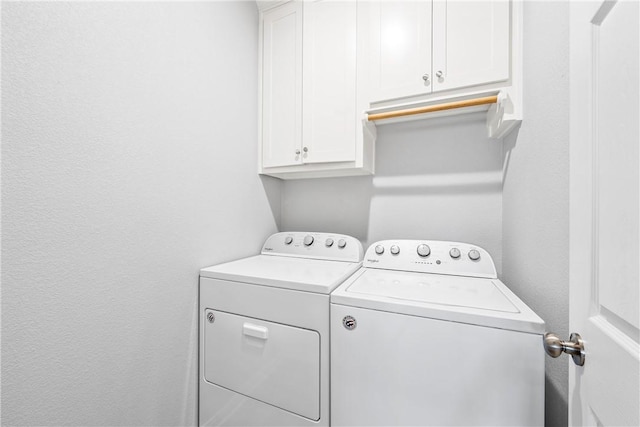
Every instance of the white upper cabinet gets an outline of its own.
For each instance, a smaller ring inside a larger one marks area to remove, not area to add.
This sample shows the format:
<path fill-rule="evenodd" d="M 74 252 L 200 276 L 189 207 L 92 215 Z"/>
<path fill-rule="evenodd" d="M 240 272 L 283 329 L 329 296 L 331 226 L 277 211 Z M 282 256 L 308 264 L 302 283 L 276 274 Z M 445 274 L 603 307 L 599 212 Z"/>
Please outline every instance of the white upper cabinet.
<path fill-rule="evenodd" d="M 362 89 L 367 81 L 359 75 L 358 63 L 365 64 L 358 57 L 363 54 L 362 44 L 364 38 L 358 36 L 359 20 L 359 1 L 346 1 L 317 0 L 313 1 L 291 1 L 261 12 L 262 90 L 260 173 L 287 179 L 366 174 L 373 172 L 373 140 L 376 134 L 365 129 L 362 122 L 368 101 Z"/>
<path fill-rule="evenodd" d="M 301 150 L 302 128 L 302 36 L 303 20 L 301 3 L 291 2 L 277 8 L 268 10 L 263 14 L 262 97 L 262 167 L 274 167 L 294 165 L 302 162 Z"/>
<path fill-rule="evenodd" d="M 356 105 L 356 18 L 357 6 L 355 2 L 333 1 L 316 1 L 306 3 L 304 12 L 303 101 L 303 161 L 311 163 L 355 161 L 356 132 L 358 127 Z"/>
<path fill-rule="evenodd" d="M 470 111 L 487 111 L 487 126 L 489 137 L 502 138 L 522 121 L 522 5 L 518 0 L 291 0 L 286 1 L 260 2 L 260 136 L 259 173 L 286 179 L 372 174 L 374 169 L 376 125 Z"/>
<path fill-rule="evenodd" d="M 433 93 L 509 80 L 510 74 L 510 4 L 508 0 L 486 1 L 449 1 L 445 0 L 401 1 L 371 1 L 370 9 L 371 49 L 370 102 L 374 104 L 379 102 L 426 95 Z"/>
<path fill-rule="evenodd" d="M 370 96 L 372 100 L 392 99 L 431 92 L 431 57 L 432 35 L 431 26 L 432 14 L 431 1 L 378 1 L 369 3 L 371 33 L 370 40 Z"/>
<path fill-rule="evenodd" d="M 433 67 L 433 92 L 509 80 L 510 45 L 510 6 L 508 1 L 501 0 L 487 1 L 455 1 L 435 0 L 433 4 Z"/>

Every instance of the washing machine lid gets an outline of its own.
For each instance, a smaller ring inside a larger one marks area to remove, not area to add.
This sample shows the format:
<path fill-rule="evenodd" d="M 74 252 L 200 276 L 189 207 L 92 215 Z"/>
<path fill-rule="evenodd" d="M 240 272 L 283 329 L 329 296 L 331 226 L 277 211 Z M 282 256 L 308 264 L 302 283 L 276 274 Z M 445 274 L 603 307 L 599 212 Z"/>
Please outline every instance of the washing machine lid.
<path fill-rule="evenodd" d="M 545 328 L 543 321 L 498 279 L 468 277 L 367 268 L 363 268 L 332 293 L 330 302 L 338 304 L 438 319 L 533 333 L 543 333 Z"/>
<path fill-rule="evenodd" d="M 300 258 L 287 256 L 267 255 L 259 255 L 202 269 L 200 273 L 201 277 L 213 278 L 273 287 L 319 293 L 328 294 L 346 279 L 359 269 L 361 262 L 350 262 Z"/>
<path fill-rule="evenodd" d="M 518 309 L 514 305 L 500 290 L 492 280 L 485 280 L 474 278 L 449 276 L 433 274 L 407 273 L 398 275 L 395 271 L 368 269 L 346 290 L 350 293 L 379 296 L 408 301 L 422 302 L 449 306 L 471 308 L 502 312 L 518 313 Z"/>

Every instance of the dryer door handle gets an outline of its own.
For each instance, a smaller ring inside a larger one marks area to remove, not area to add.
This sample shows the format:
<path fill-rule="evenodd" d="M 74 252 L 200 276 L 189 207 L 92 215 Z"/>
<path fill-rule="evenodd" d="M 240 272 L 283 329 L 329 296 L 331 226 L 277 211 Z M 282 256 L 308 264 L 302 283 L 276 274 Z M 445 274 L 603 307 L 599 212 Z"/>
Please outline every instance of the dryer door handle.
<path fill-rule="evenodd" d="M 268 339 L 268 328 L 266 327 L 253 324 L 245 322 L 243 325 L 243 334 L 249 336 L 256 338 L 265 340 Z"/>

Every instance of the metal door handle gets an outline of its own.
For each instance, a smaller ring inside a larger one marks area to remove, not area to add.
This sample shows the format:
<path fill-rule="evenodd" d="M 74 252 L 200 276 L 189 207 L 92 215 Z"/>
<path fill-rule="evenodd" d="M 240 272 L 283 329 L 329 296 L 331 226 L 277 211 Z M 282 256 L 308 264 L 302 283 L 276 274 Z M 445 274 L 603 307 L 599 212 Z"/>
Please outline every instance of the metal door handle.
<path fill-rule="evenodd" d="M 546 353 L 553 358 L 557 358 L 563 353 L 571 355 L 575 364 L 579 366 L 583 366 L 585 362 L 585 358 L 584 343 L 581 337 L 578 333 L 571 333 L 569 341 L 562 341 L 556 334 L 550 333 L 546 333 L 543 340 Z"/>

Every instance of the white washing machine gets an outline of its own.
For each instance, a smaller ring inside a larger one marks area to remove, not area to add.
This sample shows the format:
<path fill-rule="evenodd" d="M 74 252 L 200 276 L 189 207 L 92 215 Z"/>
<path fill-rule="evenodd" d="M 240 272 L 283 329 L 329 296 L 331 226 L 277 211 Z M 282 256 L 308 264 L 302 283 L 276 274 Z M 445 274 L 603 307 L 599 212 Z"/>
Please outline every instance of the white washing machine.
<path fill-rule="evenodd" d="M 544 322 L 497 278 L 495 267 L 490 255 L 480 247 L 464 243 L 436 241 L 392 240 L 375 243 L 367 250 L 362 268 L 331 294 L 331 421 L 333 426 L 378 425 L 390 426 L 407 425 L 523 426 L 544 424 L 544 354 L 543 346 Z"/>
<path fill-rule="evenodd" d="M 360 268 L 363 255 L 362 244 L 353 237 L 335 234 L 290 232 L 274 234 L 267 239 L 259 255 L 203 269 L 200 273 L 199 425 L 274 426 L 329 426 L 329 293 Z"/>

